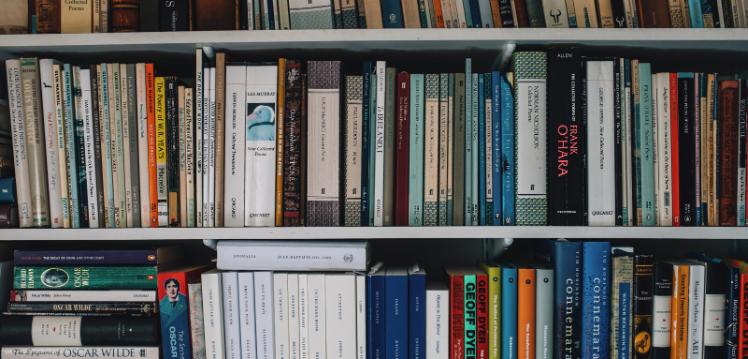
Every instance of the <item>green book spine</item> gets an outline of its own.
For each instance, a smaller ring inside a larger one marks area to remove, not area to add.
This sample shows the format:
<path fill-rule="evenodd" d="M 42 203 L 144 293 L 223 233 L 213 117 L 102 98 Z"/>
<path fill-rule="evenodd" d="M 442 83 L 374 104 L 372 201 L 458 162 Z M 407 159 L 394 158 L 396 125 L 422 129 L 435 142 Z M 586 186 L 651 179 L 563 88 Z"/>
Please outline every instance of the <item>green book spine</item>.
<path fill-rule="evenodd" d="M 642 226 L 655 226 L 655 196 L 654 189 L 655 185 L 654 170 L 654 154 L 653 123 L 652 91 L 651 72 L 651 67 L 649 63 L 639 63 L 639 80 L 640 102 L 639 109 L 640 125 L 638 129 L 638 134 L 641 140 L 640 158 L 641 164 L 641 190 L 642 212 Z"/>
<path fill-rule="evenodd" d="M 547 115 L 546 110 L 546 98 L 547 60 L 545 52 L 516 52 L 513 57 L 513 68 L 515 75 L 515 152 L 516 174 L 515 179 L 516 201 L 516 225 L 545 225 L 547 221 L 546 138 Z"/>
<path fill-rule="evenodd" d="M 80 266 L 82 267 L 66 266 L 43 267 L 33 266 L 15 266 L 14 271 L 14 289 L 84 289 L 88 290 L 101 289 L 157 289 L 157 268 L 153 266 L 117 267 Z"/>
<path fill-rule="evenodd" d="M 419 226 L 423 225 L 423 213 L 424 159 L 424 74 L 411 74 L 410 122 L 409 167 L 409 226 Z"/>
<path fill-rule="evenodd" d="M 472 161 L 473 157 L 473 143 L 472 138 L 473 118 L 472 114 L 473 106 L 472 107 L 473 88 L 472 84 L 473 80 L 471 59 L 466 59 L 465 66 L 465 117 L 464 144 L 465 142 L 464 161 L 464 225 L 472 225 L 472 212 L 474 199 L 472 189 L 472 181 L 473 165 Z"/>
<path fill-rule="evenodd" d="M 476 352 L 477 354 L 477 329 L 476 325 L 477 319 L 477 310 L 476 275 L 472 274 L 466 274 L 464 277 L 464 331 L 465 338 L 464 339 L 465 346 L 464 348 L 465 358 L 477 357 Z"/>
<path fill-rule="evenodd" d="M 454 94 L 455 98 L 454 113 L 453 159 L 455 159 L 452 173 L 453 181 L 453 207 L 452 211 L 453 215 L 452 219 L 455 226 L 464 226 L 465 191 L 465 135 L 465 73 L 457 73 L 455 76 L 455 83 Z"/>

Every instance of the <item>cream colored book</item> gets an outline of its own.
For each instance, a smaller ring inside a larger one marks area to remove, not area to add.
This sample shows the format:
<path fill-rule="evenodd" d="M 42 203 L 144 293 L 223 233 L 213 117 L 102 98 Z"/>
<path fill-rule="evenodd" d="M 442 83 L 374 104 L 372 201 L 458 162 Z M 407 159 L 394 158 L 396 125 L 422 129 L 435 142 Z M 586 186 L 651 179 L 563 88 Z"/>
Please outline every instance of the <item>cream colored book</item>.
<path fill-rule="evenodd" d="M 598 12 L 595 0 L 574 0 L 574 6 L 576 14 L 577 26 L 579 28 L 595 28 L 599 27 L 597 16 Z"/>
<path fill-rule="evenodd" d="M 425 86 L 425 122 L 424 133 L 425 137 L 424 146 L 424 211 L 423 224 L 427 226 L 434 226 L 438 224 L 438 202 L 439 180 L 439 74 L 427 74 Z"/>
<path fill-rule="evenodd" d="M 187 211 L 186 170 L 186 151 L 185 144 L 186 138 L 184 135 L 186 131 L 185 128 L 186 115 L 185 108 L 185 87 L 181 85 L 177 87 L 178 126 L 178 130 L 179 172 L 179 223 L 181 227 L 187 227 Z"/>
<path fill-rule="evenodd" d="M 61 190 L 60 192 L 63 216 L 63 228 L 71 228 L 71 217 L 70 200 L 68 190 L 67 159 L 66 154 L 66 144 L 64 128 L 64 110 L 62 66 L 59 64 L 54 64 L 52 69 L 53 75 L 54 100 L 55 112 L 54 116 L 56 123 L 57 148 L 59 180 Z"/>
<path fill-rule="evenodd" d="M 3 9 L 0 13 L 0 34 L 24 34 L 28 33 L 28 7 L 29 3 L 28 0 L 3 0 Z"/>
<path fill-rule="evenodd" d="M 28 160 L 29 182 L 31 198 L 31 215 L 35 228 L 50 225 L 48 187 L 46 165 L 44 135 L 44 128 L 42 115 L 41 94 L 38 60 L 34 58 L 20 58 L 23 115 L 25 126 L 26 151 Z"/>
<path fill-rule="evenodd" d="M 140 189 L 140 209 L 141 227 L 146 228 L 150 228 L 150 188 L 149 184 L 150 182 L 148 166 L 148 114 L 147 112 L 145 63 L 139 63 L 136 65 L 137 111 L 138 161 Z"/>
<path fill-rule="evenodd" d="M 185 90 L 185 124 L 184 131 L 181 136 L 185 137 L 185 168 L 186 216 L 187 227 L 195 227 L 195 179 L 194 148 L 194 121 L 193 108 L 194 94 L 192 88 L 188 87 Z"/>
<path fill-rule="evenodd" d="M 48 179 L 50 224 L 52 228 L 60 228 L 64 227 L 63 198 L 67 197 L 67 188 L 61 186 L 59 165 L 58 146 L 58 139 L 57 135 L 58 131 L 56 116 L 55 105 L 53 67 L 55 61 L 51 59 L 41 59 L 39 63 L 43 117 L 44 121 L 45 150 L 46 154 L 46 163 L 48 174 Z"/>
<path fill-rule="evenodd" d="M 61 31 L 63 34 L 68 33 L 91 33 L 93 28 L 93 4 L 94 0 L 61 0 L 61 10 L 60 19 Z"/>
<path fill-rule="evenodd" d="M 621 1 L 619 0 L 597 0 L 598 8 L 599 19 L 600 23 L 599 22 L 599 27 L 606 28 L 615 28 L 615 19 L 613 13 L 611 1 Z"/>
<path fill-rule="evenodd" d="M 21 68 L 20 61 L 15 59 L 5 61 L 7 78 L 12 137 L 14 166 L 16 182 L 19 184 L 16 189 L 18 210 L 19 224 L 21 228 L 32 226 L 31 207 L 31 199 L 30 186 L 25 184 L 29 184 L 29 179 L 27 149 L 25 137 L 26 135 L 23 108 L 23 97 L 21 81 Z"/>
<path fill-rule="evenodd" d="M 133 209 L 133 195 L 132 170 L 131 161 L 138 160 L 131 158 L 132 153 L 130 136 L 135 135 L 130 133 L 130 122 L 132 117 L 129 111 L 130 107 L 128 95 L 127 74 L 127 64 L 120 64 L 120 86 L 122 129 L 122 147 L 124 162 L 123 166 L 124 178 L 125 208 L 126 216 L 125 221 L 127 229 L 134 227 L 133 218 L 133 211 L 138 209 Z"/>

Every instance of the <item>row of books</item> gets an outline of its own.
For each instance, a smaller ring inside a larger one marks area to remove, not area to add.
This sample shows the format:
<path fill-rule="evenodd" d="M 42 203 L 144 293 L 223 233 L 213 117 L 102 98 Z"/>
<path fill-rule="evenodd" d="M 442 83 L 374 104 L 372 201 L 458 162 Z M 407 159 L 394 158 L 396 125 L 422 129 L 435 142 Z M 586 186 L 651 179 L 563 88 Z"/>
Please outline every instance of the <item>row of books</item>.
<path fill-rule="evenodd" d="M 743 0 L 532 0 L 319 0 L 312 1 L 286 0 L 249 0 L 245 1 L 215 0 L 181 0 L 177 1 L 137 0 L 13 0 L 0 17 L 0 33 L 79 33 L 102 32 L 220 30 L 354 29 L 361 28 L 502 28 L 525 27 L 572 28 L 635 28 L 639 27 L 662 28 L 738 28 L 748 26 L 748 4 Z"/>
<path fill-rule="evenodd" d="M 152 64 L 102 64 L 88 69 L 29 58 L 7 61 L 14 149 L 22 161 L 16 161 L 20 226 L 51 226 L 55 228 L 159 226 L 214 227 L 271 226 L 398 226 L 445 225 L 744 226 L 746 222 L 746 140 L 748 82 L 732 75 L 686 72 L 652 72 L 651 64 L 633 59 L 587 57 L 575 49 L 554 49 L 549 52 L 521 51 L 514 53 L 511 72 L 473 72 L 471 59 L 466 59 L 464 72 L 423 74 L 400 71 L 383 61 L 364 62 L 362 74 L 343 74 L 340 61 L 300 61 L 281 58 L 277 63 L 251 64 L 226 61 L 225 53 L 217 53 L 215 67 L 198 49 L 194 88 L 173 77 L 154 76 Z"/>

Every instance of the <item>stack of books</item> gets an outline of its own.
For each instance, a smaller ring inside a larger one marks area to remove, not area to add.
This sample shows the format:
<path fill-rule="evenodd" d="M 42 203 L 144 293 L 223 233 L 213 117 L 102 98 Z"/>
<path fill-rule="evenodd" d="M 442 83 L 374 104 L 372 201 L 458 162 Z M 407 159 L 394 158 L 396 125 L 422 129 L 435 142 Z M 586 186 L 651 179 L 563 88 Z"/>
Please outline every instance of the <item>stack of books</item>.
<path fill-rule="evenodd" d="M 741 28 L 748 24 L 743 0 L 528 0 L 316 0 L 311 2 L 295 0 L 186 0 L 182 1 L 130 0 L 79 0 L 72 5 L 60 0 L 8 0 L 7 11 L 0 15 L 0 32 L 19 33 L 69 33 L 159 31 L 216 30 L 352 29 L 413 28 L 604 28 Z"/>
<path fill-rule="evenodd" d="M 156 304 L 157 282 L 157 267 L 175 259 L 167 248 L 156 250 L 16 250 L 14 254 L 13 285 L 6 313 L 1 316 L 0 334 L 3 358 L 44 358 L 68 356 L 61 353 L 85 353 L 89 356 L 108 357 L 120 357 L 132 352 L 144 358 L 159 358 L 159 330 Z"/>

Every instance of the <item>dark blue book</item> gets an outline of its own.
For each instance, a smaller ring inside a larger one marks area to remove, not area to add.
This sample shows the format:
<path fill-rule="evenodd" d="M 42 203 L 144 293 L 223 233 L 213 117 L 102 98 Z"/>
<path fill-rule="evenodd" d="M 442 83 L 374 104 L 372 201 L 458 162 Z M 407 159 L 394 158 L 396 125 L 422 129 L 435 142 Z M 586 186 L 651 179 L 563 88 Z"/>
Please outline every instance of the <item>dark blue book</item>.
<path fill-rule="evenodd" d="M 483 23 L 481 19 L 480 6 L 478 0 L 468 0 L 469 4 L 469 9 L 465 8 L 466 18 L 469 11 L 470 12 L 471 24 L 467 25 L 470 27 L 481 28 Z"/>
<path fill-rule="evenodd" d="M 381 0 L 380 5 L 381 3 L 382 16 L 383 28 L 403 28 L 404 26 L 403 15 L 400 0 Z"/>
<path fill-rule="evenodd" d="M 502 225 L 502 204 L 503 200 L 501 184 L 502 184 L 501 135 L 501 74 L 497 71 L 490 73 L 491 79 L 491 119 L 492 141 L 492 152 L 491 156 L 492 164 L 492 183 L 488 184 L 492 189 L 493 201 L 491 219 L 488 223 L 494 225 Z"/>
<path fill-rule="evenodd" d="M 404 359 L 408 357 L 408 272 L 406 268 L 402 267 L 393 267 L 386 270 L 384 295 L 385 297 L 384 307 L 385 315 L 385 347 L 387 359 Z"/>
<path fill-rule="evenodd" d="M 504 76 L 501 76 L 501 132 L 502 184 L 502 199 L 503 225 L 515 225 L 515 173 L 514 132 L 514 100 L 511 86 Z"/>
<path fill-rule="evenodd" d="M 0 203 L 15 203 L 15 178 L 13 177 L 6 178 L 0 179 Z"/>
<path fill-rule="evenodd" d="M 501 312 L 501 358 L 517 358 L 517 269 L 514 267 L 502 266 Z"/>
<path fill-rule="evenodd" d="M 267 0 L 267 5 L 268 17 L 267 15 L 268 21 L 267 26 L 268 26 L 266 30 L 271 30 L 275 29 L 275 22 L 276 20 L 274 16 L 275 12 L 274 8 L 274 4 L 273 0 Z"/>
<path fill-rule="evenodd" d="M 361 138 L 362 148 L 360 157 L 361 161 L 361 217 L 360 226 L 369 226 L 369 159 L 370 143 L 369 139 L 370 135 L 369 127 L 370 119 L 370 104 L 371 94 L 369 90 L 371 86 L 371 77 L 373 69 L 373 64 L 370 60 L 363 63 L 362 116 L 362 136 Z"/>
<path fill-rule="evenodd" d="M 580 349 L 581 339 L 581 285 L 582 249 L 581 242 L 573 242 L 562 240 L 548 240 L 543 243 L 540 252 L 545 262 L 551 265 L 554 271 L 554 281 L 556 285 L 554 289 L 554 323 L 554 357 L 560 358 L 569 357 L 578 359 L 581 355 Z"/>
<path fill-rule="evenodd" d="M 409 323 L 409 343 L 408 347 L 409 353 L 408 359 L 426 359 L 425 349 L 426 341 L 426 274 L 425 269 L 417 265 L 409 269 L 408 276 L 408 286 L 409 296 L 408 301 L 409 311 L 409 315 L 408 319 Z"/>
<path fill-rule="evenodd" d="M 131 265 L 135 266 L 148 265 L 160 265 L 174 263 L 178 261 L 182 253 L 178 247 L 164 247 L 155 249 L 98 250 L 14 250 L 14 261 L 15 265 L 32 265 L 36 266 L 57 265 L 74 265 L 87 266 L 110 265 Z"/>
<path fill-rule="evenodd" d="M 582 254 L 583 258 L 582 265 L 582 336 L 581 341 L 582 357 L 587 358 L 597 357 L 601 358 L 609 356 L 610 340 L 609 336 L 610 300 L 609 296 L 610 286 L 610 259 L 611 247 L 609 242 L 583 242 L 582 247 Z"/>
<path fill-rule="evenodd" d="M 486 204 L 487 200 L 486 191 L 486 128 L 485 123 L 486 119 L 485 104 L 485 95 L 484 86 L 485 82 L 483 74 L 478 74 L 478 159 L 478 217 L 479 225 L 486 225 Z"/>
<path fill-rule="evenodd" d="M 372 266 L 367 276 L 367 349 L 368 353 L 367 358 L 376 359 L 386 359 L 385 342 L 385 303 L 385 274 L 382 262 L 380 262 Z"/>

